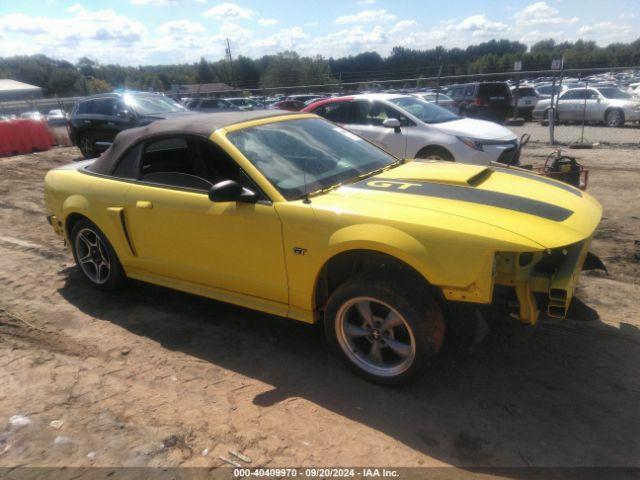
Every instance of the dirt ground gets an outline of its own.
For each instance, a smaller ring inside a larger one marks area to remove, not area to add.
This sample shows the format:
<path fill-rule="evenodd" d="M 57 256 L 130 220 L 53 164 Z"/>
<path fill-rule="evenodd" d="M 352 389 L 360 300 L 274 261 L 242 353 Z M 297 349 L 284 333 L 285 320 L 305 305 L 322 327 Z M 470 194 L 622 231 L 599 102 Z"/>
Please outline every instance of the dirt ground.
<path fill-rule="evenodd" d="M 640 194 L 640 150 L 608 149 L 572 151 L 591 170 L 589 191 L 602 201 L 606 213 L 591 249 L 607 264 L 610 273 L 583 276 L 576 317 L 566 322 L 543 318 L 535 328 L 522 326 L 500 315 L 489 315 L 489 333 L 478 343 L 450 335 L 432 370 L 414 384 L 398 390 L 371 385 L 350 374 L 328 350 L 317 328 L 138 282 L 116 294 L 99 293 L 83 282 L 62 242 L 45 221 L 42 180 L 48 169 L 78 159 L 76 148 L 58 148 L 45 153 L 0 159 L 0 466 L 220 466 L 231 448 L 251 458 L 250 466 L 327 466 L 336 465 L 419 466 L 640 466 Z M 536 145 L 527 147 L 524 160 L 539 163 L 551 149 Z M 20 427 L 18 420 L 13 415 L 26 415 L 31 423 Z"/>

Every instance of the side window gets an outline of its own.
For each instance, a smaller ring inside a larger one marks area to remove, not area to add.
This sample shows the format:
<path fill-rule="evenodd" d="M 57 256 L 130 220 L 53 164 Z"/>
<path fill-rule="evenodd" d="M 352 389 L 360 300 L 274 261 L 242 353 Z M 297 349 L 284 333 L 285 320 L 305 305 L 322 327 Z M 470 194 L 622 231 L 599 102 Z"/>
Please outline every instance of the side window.
<path fill-rule="evenodd" d="M 599 97 L 599 95 L 597 91 L 593 90 L 588 90 L 586 96 L 587 99 L 593 100 L 597 100 Z"/>
<path fill-rule="evenodd" d="M 215 99 L 206 99 L 202 101 L 200 105 L 201 108 L 220 108 L 219 101 Z"/>
<path fill-rule="evenodd" d="M 142 181 L 170 186 L 191 188 L 207 190 L 211 184 L 196 174 L 196 168 L 186 139 L 182 137 L 174 137 L 154 141 L 148 144 L 144 150 L 141 160 L 140 177 Z"/>
<path fill-rule="evenodd" d="M 80 103 L 79 102 L 78 107 L 76 113 L 79 114 L 85 114 L 90 113 L 91 107 L 91 101 L 85 101 Z"/>
<path fill-rule="evenodd" d="M 382 126 L 383 121 L 388 118 L 385 106 L 378 102 L 358 101 L 354 103 L 354 119 L 352 123 L 362 125 L 367 125 Z"/>
<path fill-rule="evenodd" d="M 463 96 L 464 92 L 464 87 L 457 87 L 452 90 L 452 94 L 455 98 L 459 98 Z"/>
<path fill-rule="evenodd" d="M 397 118 L 400 122 L 401 126 L 415 126 L 415 124 L 404 115 L 393 108 L 386 106 L 384 106 L 385 111 L 387 118 Z"/>
<path fill-rule="evenodd" d="M 140 152 L 142 151 L 142 144 L 138 144 L 121 157 L 113 173 L 114 176 L 127 179 L 137 179 L 138 177 Z"/>
<path fill-rule="evenodd" d="M 560 96 L 560 100 L 569 100 L 584 99 L 583 92 L 578 90 L 572 90 L 566 92 Z"/>
<path fill-rule="evenodd" d="M 140 179 L 146 182 L 173 187 L 187 188 L 207 192 L 213 185 L 224 180 L 233 180 L 248 188 L 258 192 L 257 188 L 254 184 L 240 169 L 234 160 L 230 157 L 219 147 L 208 141 L 194 138 L 173 137 L 160 140 L 147 144 L 140 160 Z"/>
<path fill-rule="evenodd" d="M 473 97 L 475 94 L 475 85 L 471 84 L 473 85 L 469 85 L 465 88 L 464 95 L 466 97 Z"/>
<path fill-rule="evenodd" d="M 110 116 L 114 114 L 115 103 L 115 99 L 109 98 L 105 98 L 103 99 L 96 99 L 91 102 L 91 113 L 99 115 L 106 115 Z"/>
<path fill-rule="evenodd" d="M 343 102 L 337 102 L 326 104 L 315 110 L 314 114 L 315 113 L 333 122 L 340 123 L 349 123 L 350 118 L 351 102 L 345 101 Z"/>

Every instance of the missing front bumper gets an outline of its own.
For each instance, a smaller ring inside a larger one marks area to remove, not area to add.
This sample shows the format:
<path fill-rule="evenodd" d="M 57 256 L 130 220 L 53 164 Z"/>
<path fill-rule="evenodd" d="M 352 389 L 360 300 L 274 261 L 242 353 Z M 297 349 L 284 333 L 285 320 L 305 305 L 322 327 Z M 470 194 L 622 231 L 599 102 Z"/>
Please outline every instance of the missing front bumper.
<path fill-rule="evenodd" d="M 536 299 L 536 293 L 546 294 L 548 298 L 547 307 L 547 314 L 552 317 L 559 318 L 566 318 L 573 296 L 574 289 L 578 282 L 581 270 L 596 268 L 606 269 L 599 258 L 588 252 L 591 237 L 581 242 L 547 252 L 527 253 L 497 253 L 496 258 L 496 272 L 495 283 L 499 285 L 511 286 L 514 290 L 519 304 L 519 311 L 514 316 L 523 323 L 532 325 L 536 323 L 540 313 Z"/>

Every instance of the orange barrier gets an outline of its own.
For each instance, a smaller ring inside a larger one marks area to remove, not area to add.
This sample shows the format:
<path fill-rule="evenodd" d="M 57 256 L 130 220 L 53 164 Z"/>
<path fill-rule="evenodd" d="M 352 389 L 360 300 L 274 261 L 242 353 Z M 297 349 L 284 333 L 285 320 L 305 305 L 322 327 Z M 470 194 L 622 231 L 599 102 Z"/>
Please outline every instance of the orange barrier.
<path fill-rule="evenodd" d="M 44 151 L 50 149 L 55 143 L 48 129 L 47 124 L 43 121 L 24 119 L 7 121 L 0 121 L 0 156 L 16 155 L 30 153 L 34 151 Z"/>

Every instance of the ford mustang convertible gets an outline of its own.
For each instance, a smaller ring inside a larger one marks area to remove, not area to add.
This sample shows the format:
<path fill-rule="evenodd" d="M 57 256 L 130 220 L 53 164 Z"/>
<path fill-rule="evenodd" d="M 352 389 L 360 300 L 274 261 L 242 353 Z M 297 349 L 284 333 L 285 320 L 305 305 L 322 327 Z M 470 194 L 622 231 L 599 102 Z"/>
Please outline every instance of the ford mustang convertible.
<path fill-rule="evenodd" d="M 451 302 L 490 304 L 501 290 L 511 294 L 520 306 L 512 314 L 521 322 L 534 325 L 542 308 L 553 317 L 565 317 L 581 270 L 591 254 L 587 251 L 601 216 L 601 205 L 588 194 L 570 186 L 518 168 L 467 165 L 448 162 L 399 160 L 360 137 L 313 114 L 266 111 L 201 114 L 164 120 L 119 133 L 111 147 L 99 159 L 70 164 L 48 172 L 45 181 L 45 197 L 54 230 L 65 238 L 85 279 L 98 289 L 112 290 L 131 278 L 311 323 L 323 321 L 328 341 L 348 364 L 363 377 L 386 385 L 406 382 L 426 366 L 441 347 L 445 330 L 444 313 Z"/>

